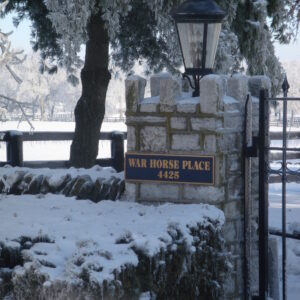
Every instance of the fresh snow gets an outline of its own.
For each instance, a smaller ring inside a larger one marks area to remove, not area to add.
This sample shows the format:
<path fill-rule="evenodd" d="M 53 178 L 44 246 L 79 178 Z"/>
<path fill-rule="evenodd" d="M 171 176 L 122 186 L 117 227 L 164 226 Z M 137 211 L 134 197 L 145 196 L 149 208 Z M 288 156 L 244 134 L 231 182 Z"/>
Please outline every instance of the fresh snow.
<path fill-rule="evenodd" d="M 238 104 L 239 102 L 235 99 L 233 97 L 225 95 L 223 101 L 224 99 L 224 103 L 227 104 Z"/>
<path fill-rule="evenodd" d="M 144 98 L 141 102 L 141 104 L 159 104 L 160 100 L 160 97 L 158 96 L 154 96 L 156 97 L 150 97 Z"/>
<path fill-rule="evenodd" d="M 200 98 L 200 101 L 198 97 L 193 97 L 189 94 L 184 97 L 186 98 L 181 98 L 177 100 L 177 105 L 181 105 L 196 104 L 200 103 L 201 99 Z"/>
<path fill-rule="evenodd" d="M 293 226 L 295 222 L 299 224 L 299 230 L 300 228 L 300 189 L 299 184 L 295 183 L 288 183 L 287 186 L 287 227 Z M 281 183 L 274 183 L 269 185 L 269 192 L 270 208 L 269 206 L 270 214 L 270 219 L 269 221 L 270 227 L 275 228 L 281 229 L 281 208 L 282 194 Z M 299 275 L 300 273 L 300 263 L 299 265 Z"/>
<path fill-rule="evenodd" d="M 270 126 L 270 132 L 283 132 L 283 128 L 280 126 Z M 299 132 L 300 128 L 298 127 L 288 127 L 287 132 L 287 133 L 292 132 Z"/>
<path fill-rule="evenodd" d="M 46 121 L 31 121 L 34 127 L 34 131 L 66 131 L 73 132 L 75 128 L 75 122 L 66 122 Z M 24 121 L 20 123 L 16 121 L 9 121 L 5 122 L 0 122 L 0 131 L 14 130 L 23 131 L 32 131 L 28 123 Z M 124 122 L 103 122 L 101 129 L 101 131 L 105 132 L 110 131 L 127 131 L 127 128 Z"/>
<path fill-rule="evenodd" d="M 289 140 L 288 138 L 287 143 L 287 147 L 291 148 L 295 148 L 299 147 L 300 143 L 300 140 L 298 139 L 291 139 Z M 283 147 L 283 144 L 282 140 L 271 140 L 270 147 Z M 281 151 L 279 151 L 272 151 L 272 153 L 277 153 Z M 300 128 L 298 128 L 298 131 L 300 131 Z"/>
<path fill-rule="evenodd" d="M 289 239 L 287 239 L 287 294 L 289 300 L 298 300 L 300 293 L 300 241 Z M 300 232 L 300 185 L 296 183 L 287 183 L 287 231 L 292 233 L 295 230 Z M 281 186 L 280 182 L 274 184 L 270 184 L 269 191 L 269 199 L 270 203 L 269 208 L 269 227 L 274 228 L 281 229 L 282 224 L 281 220 L 282 210 L 281 199 L 282 201 Z M 281 238 L 277 236 L 278 246 L 279 260 L 278 264 L 280 269 L 281 270 L 281 265 L 282 249 Z M 281 271 L 278 274 L 281 275 Z M 280 287 L 281 289 L 281 282 Z"/>
<path fill-rule="evenodd" d="M 122 266 L 127 264 L 138 265 L 138 258 L 133 248 L 137 249 L 149 256 L 153 256 L 172 243 L 172 233 L 178 229 L 181 233 L 189 250 L 194 252 L 193 237 L 190 232 L 190 228 L 195 227 L 199 224 L 206 224 L 212 220 L 219 220 L 222 227 L 224 220 L 223 212 L 213 206 L 205 205 L 192 205 L 166 204 L 159 206 L 145 206 L 137 203 L 104 201 L 97 204 L 87 200 L 77 201 L 73 198 L 67 198 L 63 196 L 50 194 L 37 196 L 28 195 L 16 196 L 0 195 L 0 240 L 14 247 L 18 246 L 16 241 L 22 236 L 34 238 L 46 236 L 55 243 L 36 243 L 28 250 L 24 250 L 23 254 L 27 262 L 23 267 L 18 267 L 17 272 L 22 272 L 34 264 L 40 273 L 46 275 L 48 285 L 58 280 L 76 283 L 83 268 L 88 268 L 91 272 L 91 279 L 100 284 L 105 280 L 114 280 L 113 270 L 121 271 Z"/>

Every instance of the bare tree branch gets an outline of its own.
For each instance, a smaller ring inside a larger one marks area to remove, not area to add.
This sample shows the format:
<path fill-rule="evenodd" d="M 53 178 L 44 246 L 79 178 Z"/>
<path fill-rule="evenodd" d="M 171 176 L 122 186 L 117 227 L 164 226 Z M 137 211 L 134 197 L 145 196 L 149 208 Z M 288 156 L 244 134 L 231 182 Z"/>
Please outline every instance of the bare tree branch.
<path fill-rule="evenodd" d="M 23 103 L 18 101 L 15 99 L 13 99 L 4 95 L 0 94 L 0 97 L 7 100 L 8 101 L 15 103 L 20 109 L 22 113 L 22 114 L 30 126 L 31 128 L 31 130 L 34 130 L 35 129 L 31 122 L 26 114 L 26 113 L 23 107 Z"/>

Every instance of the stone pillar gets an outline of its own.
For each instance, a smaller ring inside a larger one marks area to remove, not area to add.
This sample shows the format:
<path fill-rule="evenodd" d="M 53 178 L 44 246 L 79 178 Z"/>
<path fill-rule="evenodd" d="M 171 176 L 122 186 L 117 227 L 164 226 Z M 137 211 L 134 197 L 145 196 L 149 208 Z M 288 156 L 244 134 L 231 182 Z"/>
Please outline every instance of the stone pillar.
<path fill-rule="evenodd" d="M 176 155 L 192 155 L 196 156 L 207 155 L 213 156 L 215 160 L 215 183 L 209 186 L 183 183 L 126 182 L 126 188 L 127 198 L 132 201 L 147 203 L 161 203 L 165 202 L 182 203 L 203 203 L 215 205 L 224 211 L 226 221 L 224 233 L 228 249 L 232 253 L 233 275 L 227 278 L 225 299 L 243 298 L 243 250 L 244 234 L 243 230 L 244 210 L 244 197 L 245 193 L 243 167 L 244 162 L 243 151 L 244 118 L 246 97 L 249 91 L 254 88 L 251 84 L 252 80 L 243 75 L 235 75 L 229 78 L 225 76 L 213 75 L 206 76 L 201 80 L 200 89 L 200 97 L 193 98 L 187 92 L 180 94 L 180 85 L 177 80 L 170 75 L 162 74 L 150 78 L 152 98 L 137 97 L 144 81 L 138 78 L 131 78 L 126 82 L 128 141 L 128 152 Z M 252 191 L 252 198 L 258 201 L 258 194 L 256 180 L 258 167 L 257 160 L 253 159 L 252 167 L 254 179 Z M 256 232 L 253 237 L 253 257 L 258 257 Z M 254 112 L 253 125 L 255 134 L 258 127 L 258 120 L 256 116 L 254 103 Z M 254 205 L 253 220 L 257 221 L 258 213 L 257 206 Z M 251 289 L 256 290 L 256 283 Z M 255 104 L 256 98 L 252 97 Z"/>
<path fill-rule="evenodd" d="M 140 76 L 132 75 L 126 79 L 125 83 L 126 103 L 126 107 L 127 111 L 136 112 L 139 103 L 144 97 L 145 92 L 146 80 Z"/>

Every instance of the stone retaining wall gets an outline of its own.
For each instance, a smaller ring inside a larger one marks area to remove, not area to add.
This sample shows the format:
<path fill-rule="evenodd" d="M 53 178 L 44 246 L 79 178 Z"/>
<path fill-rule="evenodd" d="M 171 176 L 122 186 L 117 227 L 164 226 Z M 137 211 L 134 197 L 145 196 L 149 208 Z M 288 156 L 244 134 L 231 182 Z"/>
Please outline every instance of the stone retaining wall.
<path fill-rule="evenodd" d="M 128 138 L 127 145 L 128 152 L 196 155 L 211 155 L 215 157 L 215 184 L 211 186 L 189 184 L 143 183 L 126 182 L 126 192 L 127 198 L 140 202 L 153 203 L 169 202 L 182 203 L 201 203 L 214 204 L 224 211 L 226 219 L 224 234 L 228 249 L 233 253 L 233 276 L 227 280 L 226 289 L 226 299 L 242 298 L 243 290 L 243 232 L 244 196 L 243 151 L 245 105 L 248 92 L 253 95 L 253 134 L 258 135 L 258 101 L 257 97 L 261 88 L 270 89 L 270 80 L 263 76 L 248 77 L 243 75 L 235 75 L 231 77 L 216 75 L 205 76 L 200 83 L 200 97 L 192 98 L 189 93 L 182 93 L 181 81 L 166 74 L 162 74 L 151 77 L 150 82 L 151 98 L 144 98 L 146 80 L 138 76 L 132 76 L 126 79 L 126 90 Z M 252 291 L 258 291 L 258 237 L 257 233 L 258 215 L 258 158 L 253 158 L 252 163 L 252 174 L 253 240 Z"/>

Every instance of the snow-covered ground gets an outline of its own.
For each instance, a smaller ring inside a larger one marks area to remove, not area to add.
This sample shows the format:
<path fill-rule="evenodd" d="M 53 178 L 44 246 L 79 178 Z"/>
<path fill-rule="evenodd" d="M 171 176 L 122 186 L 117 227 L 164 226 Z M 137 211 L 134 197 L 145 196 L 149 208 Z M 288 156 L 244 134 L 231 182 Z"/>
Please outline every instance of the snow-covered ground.
<path fill-rule="evenodd" d="M 300 290 L 300 241 L 289 239 L 287 239 L 287 286 L 288 300 L 299 300 Z M 287 229 L 290 233 L 296 230 L 300 231 L 300 184 L 290 183 L 287 186 Z M 282 209 L 281 200 L 282 202 L 281 185 L 280 183 L 270 184 L 269 193 L 269 198 L 270 202 L 269 211 L 269 217 L 270 227 L 281 229 L 282 224 L 281 219 Z M 281 270 L 281 256 L 282 250 L 281 245 L 281 238 L 277 237 L 278 242 L 279 262 L 279 267 Z M 280 271 L 278 275 L 281 275 Z"/>
<path fill-rule="evenodd" d="M 270 131 L 273 132 L 282 132 L 282 127 L 280 126 L 270 126 Z M 289 127 L 287 128 L 287 132 L 299 132 L 300 130 L 300 128 L 295 126 L 296 127 Z"/>
<path fill-rule="evenodd" d="M 75 127 L 75 123 L 73 122 L 61 122 L 39 121 L 32 121 L 32 123 L 34 127 L 34 131 L 74 131 Z M 26 121 L 22 121 L 19 125 L 19 122 L 15 121 L 8 121 L 6 122 L 0 122 L 0 131 L 13 130 L 27 131 L 31 131 L 31 129 L 29 125 Z M 126 131 L 127 129 L 125 124 L 120 122 L 108 122 L 102 124 L 102 131 L 112 131 L 117 130 L 122 131 Z"/>

